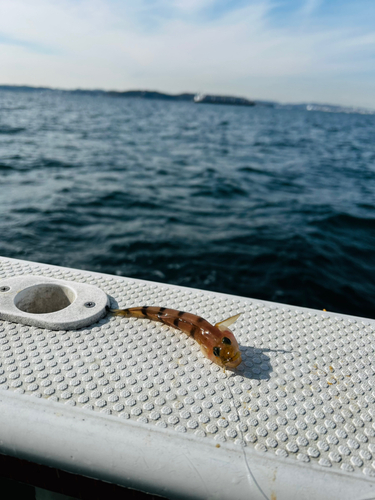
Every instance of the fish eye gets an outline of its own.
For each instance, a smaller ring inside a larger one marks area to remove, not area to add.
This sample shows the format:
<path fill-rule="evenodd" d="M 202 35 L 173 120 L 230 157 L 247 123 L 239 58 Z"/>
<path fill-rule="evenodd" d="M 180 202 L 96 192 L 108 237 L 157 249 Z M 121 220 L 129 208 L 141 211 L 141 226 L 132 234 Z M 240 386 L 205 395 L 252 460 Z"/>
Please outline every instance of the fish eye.
<path fill-rule="evenodd" d="M 229 338 L 225 337 L 223 337 L 222 342 L 224 344 L 231 345 L 231 342 Z"/>
<path fill-rule="evenodd" d="M 220 347 L 215 346 L 213 349 L 213 354 L 218 357 L 220 356 Z"/>

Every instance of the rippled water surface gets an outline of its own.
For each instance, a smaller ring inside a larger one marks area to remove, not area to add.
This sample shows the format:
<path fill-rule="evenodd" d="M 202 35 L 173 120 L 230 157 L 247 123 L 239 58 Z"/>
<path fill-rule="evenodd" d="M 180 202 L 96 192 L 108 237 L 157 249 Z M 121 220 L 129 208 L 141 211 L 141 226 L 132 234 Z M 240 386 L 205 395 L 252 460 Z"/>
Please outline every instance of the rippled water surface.
<path fill-rule="evenodd" d="M 117 98 L 56 92 L 19 92 L 2 90 L 0 94 L 0 255 L 187 286 L 375 318 L 375 115 L 332 113 L 259 107 L 249 108 Z"/>

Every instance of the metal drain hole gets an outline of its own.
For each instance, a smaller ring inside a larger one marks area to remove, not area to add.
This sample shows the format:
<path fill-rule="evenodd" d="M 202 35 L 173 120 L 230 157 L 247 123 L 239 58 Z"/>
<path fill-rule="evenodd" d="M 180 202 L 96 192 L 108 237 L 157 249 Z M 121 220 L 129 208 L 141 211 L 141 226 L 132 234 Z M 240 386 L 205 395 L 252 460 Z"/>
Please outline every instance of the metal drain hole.
<path fill-rule="evenodd" d="M 22 311 L 33 314 L 43 314 L 55 312 L 64 309 L 74 302 L 76 295 L 74 291 L 68 287 L 54 284 L 42 284 L 31 286 L 19 292 L 15 297 L 14 301 L 17 308 Z"/>

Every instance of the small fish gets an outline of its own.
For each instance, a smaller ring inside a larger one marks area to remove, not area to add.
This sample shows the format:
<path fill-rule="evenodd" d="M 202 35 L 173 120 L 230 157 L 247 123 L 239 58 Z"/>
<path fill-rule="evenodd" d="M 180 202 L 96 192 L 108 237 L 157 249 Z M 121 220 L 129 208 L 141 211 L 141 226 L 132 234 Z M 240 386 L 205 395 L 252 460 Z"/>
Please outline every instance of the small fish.
<path fill-rule="evenodd" d="M 235 368 L 242 362 L 239 346 L 233 334 L 228 328 L 232 324 L 237 320 L 240 314 L 238 314 L 218 323 L 214 326 L 203 318 L 190 313 L 162 307 L 143 306 L 145 307 L 134 307 L 126 309 L 114 309 L 109 311 L 116 316 L 144 318 L 161 322 L 169 326 L 179 329 L 191 337 L 198 342 L 204 355 L 209 359 L 223 368 Z"/>

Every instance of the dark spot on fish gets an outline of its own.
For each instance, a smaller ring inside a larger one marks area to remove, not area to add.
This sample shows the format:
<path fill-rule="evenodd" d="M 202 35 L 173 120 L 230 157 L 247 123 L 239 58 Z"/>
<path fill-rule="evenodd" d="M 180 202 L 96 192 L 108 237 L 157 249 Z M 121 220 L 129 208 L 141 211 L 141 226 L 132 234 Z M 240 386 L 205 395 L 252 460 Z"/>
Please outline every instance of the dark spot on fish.
<path fill-rule="evenodd" d="M 166 309 L 165 307 L 160 307 L 159 310 L 160 313 L 164 312 Z"/>
<path fill-rule="evenodd" d="M 193 327 L 190 333 L 191 337 L 193 337 L 194 338 L 196 333 L 198 330 L 198 328 L 194 326 Z"/>
<path fill-rule="evenodd" d="M 205 318 L 200 317 L 198 317 L 197 322 L 199 323 L 205 320 L 203 319 Z"/>
<path fill-rule="evenodd" d="M 221 356 L 220 355 L 220 347 L 215 346 L 213 349 L 213 354 L 217 357 Z"/>
<path fill-rule="evenodd" d="M 179 317 L 183 316 L 185 313 L 186 312 L 180 311 L 179 310 L 178 315 Z"/>
<path fill-rule="evenodd" d="M 180 322 L 179 318 L 176 318 L 173 323 L 177 328 L 179 326 L 179 322 Z"/>
<path fill-rule="evenodd" d="M 222 342 L 223 343 L 229 345 L 231 345 L 231 342 L 229 338 L 225 337 L 223 337 Z"/>
<path fill-rule="evenodd" d="M 145 316 L 147 317 L 147 312 L 148 306 L 143 306 L 145 307 L 142 307 L 141 313 Z"/>

